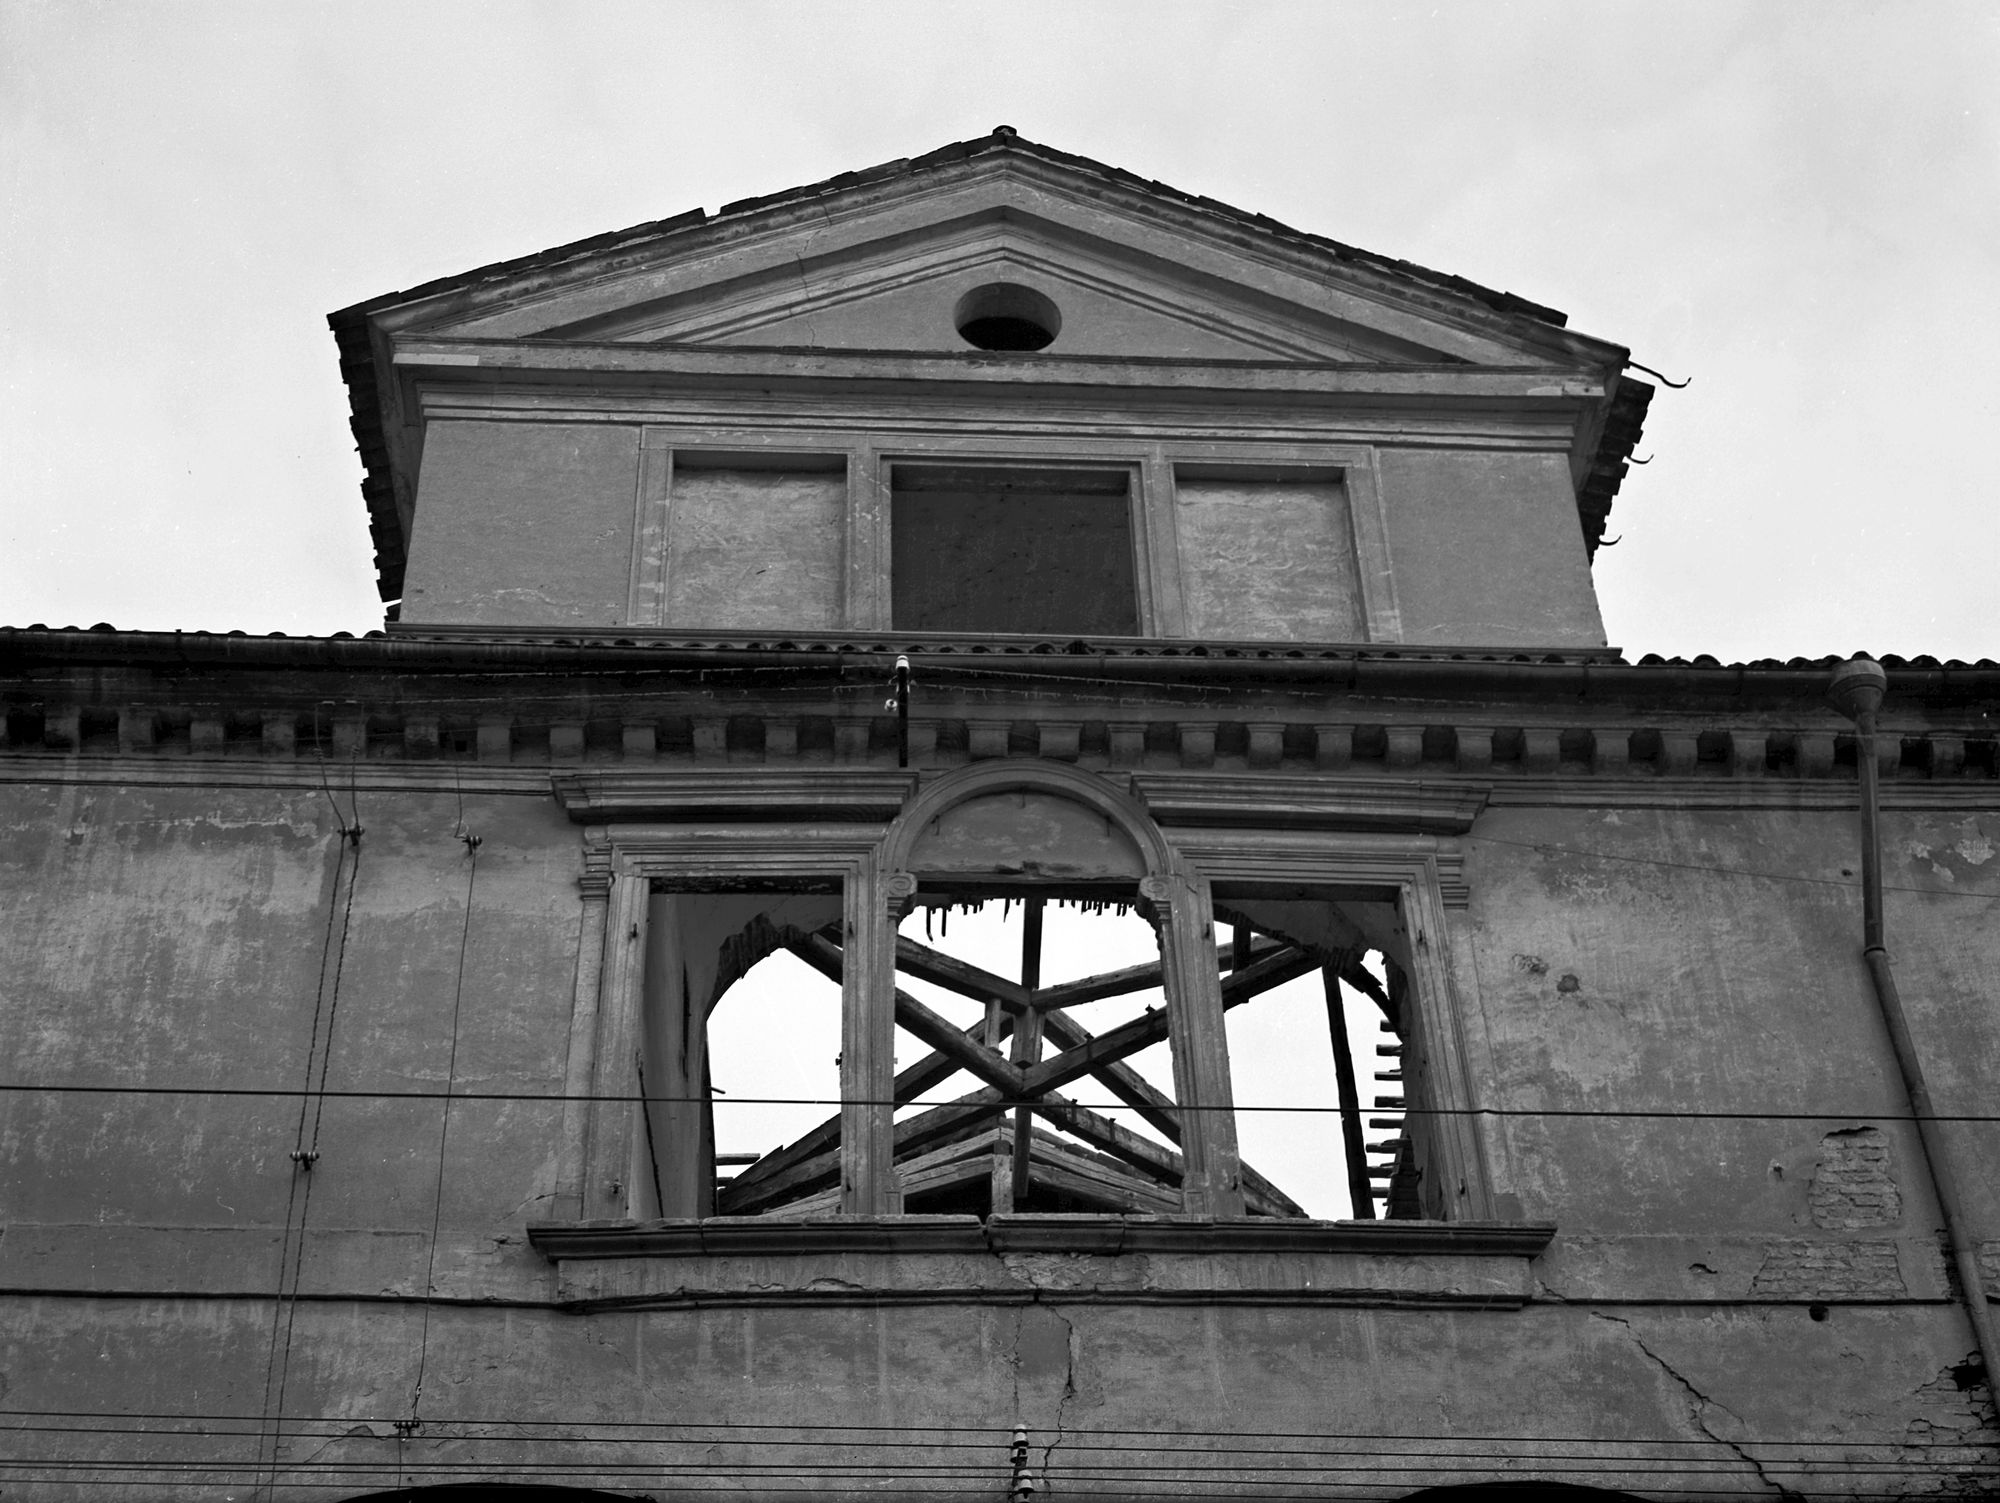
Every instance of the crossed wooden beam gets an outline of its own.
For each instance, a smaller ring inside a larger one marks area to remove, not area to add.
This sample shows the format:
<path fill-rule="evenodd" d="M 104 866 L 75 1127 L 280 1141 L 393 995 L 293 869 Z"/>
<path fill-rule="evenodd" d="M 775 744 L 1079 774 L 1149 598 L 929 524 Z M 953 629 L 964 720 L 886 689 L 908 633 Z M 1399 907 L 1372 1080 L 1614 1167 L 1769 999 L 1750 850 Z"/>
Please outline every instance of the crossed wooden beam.
<path fill-rule="evenodd" d="M 1030 1145 L 1055 1141 L 1030 1125 L 1037 1116 L 1149 1183 L 1177 1192 L 1183 1175 L 1179 1155 L 1063 1095 L 1061 1088 L 1090 1075 L 1171 1143 L 1183 1141 L 1178 1106 L 1124 1061 L 1170 1035 L 1167 1011 L 1151 1008 L 1102 1034 L 1093 1034 L 1067 1008 L 1162 985 L 1162 965 L 1157 961 L 1047 987 L 1032 984 L 1039 971 L 1039 899 L 1030 899 L 1030 924 L 1021 982 L 1005 978 L 902 936 L 896 941 L 897 970 L 984 1004 L 987 1017 L 963 1029 L 898 987 L 894 994 L 894 1022 L 933 1051 L 895 1076 L 894 1102 L 903 1106 L 963 1069 L 983 1085 L 958 1099 L 894 1124 L 892 1152 L 897 1162 L 979 1135 L 991 1120 L 1015 1113 L 1013 1180 L 1017 1197 L 1025 1186 Z M 837 1114 L 793 1142 L 762 1157 L 717 1191 L 718 1215 L 759 1214 L 824 1193 L 838 1185 L 841 1124 Z M 1299 946 L 1255 937 L 1239 928 L 1235 942 L 1219 946 L 1220 989 L 1225 1010 L 1323 966 L 1323 961 Z M 1302 1217 L 1305 1211 L 1246 1163 L 1239 1168 L 1246 1209 L 1261 1216 Z M 788 942 L 787 949 L 838 985 L 846 962 L 834 928 Z M 1349 965 L 1358 984 L 1377 985 L 1358 965 Z M 1043 1041 L 1058 1052 L 1041 1058 Z"/>

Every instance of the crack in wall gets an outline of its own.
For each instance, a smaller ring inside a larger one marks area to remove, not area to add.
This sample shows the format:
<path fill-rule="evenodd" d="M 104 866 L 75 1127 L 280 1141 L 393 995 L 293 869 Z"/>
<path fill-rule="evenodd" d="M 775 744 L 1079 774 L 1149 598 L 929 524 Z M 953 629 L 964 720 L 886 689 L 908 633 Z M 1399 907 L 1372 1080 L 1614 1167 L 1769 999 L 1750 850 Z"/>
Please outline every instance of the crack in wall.
<path fill-rule="evenodd" d="M 1044 1490 L 1052 1495 L 1055 1490 L 1050 1480 L 1054 1453 L 1066 1437 L 1066 1409 L 1077 1393 L 1075 1382 L 1077 1338 L 1074 1323 L 1051 1308 L 1050 1313 L 1063 1323 L 1066 1343 L 1066 1361 L 1062 1390 L 1056 1406 L 1053 1437 L 1043 1449 L 1042 1468 L 1042 1482 Z"/>
<path fill-rule="evenodd" d="M 1690 1417 L 1704 1434 L 1727 1449 L 1748 1467 L 1757 1479 L 1782 1499 L 1803 1500 L 1804 1495 L 1774 1479 L 1765 1470 L 1760 1461 L 1736 1442 L 1714 1430 L 1706 1421 L 1705 1410 L 1712 1406 L 1742 1422 L 1728 1407 L 1704 1394 L 1671 1364 L 1652 1349 L 1626 1319 L 1592 1311 L 1593 1318 L 1617 1324 L 1626 1329 L 1634 1345 L 1685 1391 L 1689 1402 Z"/>
<path fill-rule="evenodd" d="M 1012 1412 L 1020 1434 L 1031 1434 L 1037 1429 L 1051 1437 L 1041 1447 L 1039 1473 L 1018 1463 L 1010 1491 L 1015 1498 L 1025 1498 L 1037 1492 L 1053 1493 L 1048 1480 L 1056 1452 L 1067 1438 L 1067 1408 L 1077 1395 L 1076 1379 L 1078 1335 L 1074 1323 L 1037 1295 L 1015 1310 L 1011 1364 L 1013 1371 Z M 1060 1371 L 1061 1385 L 1055 1396 L 1053 1412 L 1039 1423 L 1026 1412 L 1022 1379 L 1023 1369 L 1032 1363 L 1037 1370 L 1031 1376 L 1054 1378 Z M 1040 1345 L 1042 1360 L 1053 1355 L 1054 1342 L 1044 1338 L 1039 1342 L 1025 1329 L 1031 1318 L 1052 1320 L 1061 1330 L 1061 1353 L 1059 1370 L 1055 1362 L 1038 1361 L 1029 1346 Z"/>

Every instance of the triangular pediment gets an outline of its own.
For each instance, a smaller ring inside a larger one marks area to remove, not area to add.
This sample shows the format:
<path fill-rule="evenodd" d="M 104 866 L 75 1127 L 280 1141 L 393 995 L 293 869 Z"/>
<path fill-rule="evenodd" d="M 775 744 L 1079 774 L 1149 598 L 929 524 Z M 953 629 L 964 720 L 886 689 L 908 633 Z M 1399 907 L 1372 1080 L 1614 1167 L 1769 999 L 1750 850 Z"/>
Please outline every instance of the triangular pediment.
<path fill-rule="evenodd" d="M 1574 425 L 1570 458 L 1586 538 L 1598 537 L 1651 390 L 1624 376 L 1628 351 L 1566 329 L 1563 314 L 1513 295 L 1351 246 L 1022 139 L 1003 126 L 991 136 L 772 195 L 611 232 L 363 302 L 330 315 L 351 397 L 384 599 L 400 595 L 428 414 L 445 394 L 500 385 L 737 390 L 752 382 L 802 392 L 905 390 L 910 393 L 1096 390 L 1242 403 L 1314 401 L 1334 393 L 1349 408 L 1420 405 L 1486 413 L 1493 403 L 1556 403 L 1555 421 Z M 967 328 L 977 313 L 1028 322 L 1042 343 L 993 342 Z"/>
<path fill-rule="evenodd" d="M 547 253 L 519 270 L 409 301 L 386 320 L 398 334 L 443 338 L 965 353 L 979 348 L 960 331 L 967 298 L 994 286 L 1023 287 L 1052 304 L 1060 324 L 1045 356 L 1317 363 L 1573 365 L 1582 341 L 1548 317 L 1523 316 L 1467 283 L 1326 249 L 1326 244 L 1133 185 L 1100 180 L 1041 149 L 1003 142 L 1000 149 L 823 192 L 804 191 L 641 235 L 594 254 Z"/>

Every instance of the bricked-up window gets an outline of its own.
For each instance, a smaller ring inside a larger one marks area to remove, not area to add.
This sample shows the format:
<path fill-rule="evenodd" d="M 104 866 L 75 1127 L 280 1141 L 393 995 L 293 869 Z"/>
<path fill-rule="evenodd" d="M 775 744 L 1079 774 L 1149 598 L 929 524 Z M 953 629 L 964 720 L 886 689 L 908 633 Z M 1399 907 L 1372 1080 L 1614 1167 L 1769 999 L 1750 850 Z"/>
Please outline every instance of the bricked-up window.
<path fill-rule="evenodd" d="M 1131 473 L 1126 470 L 895 464 L 892 468 L 892 623 L 896 631 L 1134 636 L 1140 632 L 1134 556 Z"/>

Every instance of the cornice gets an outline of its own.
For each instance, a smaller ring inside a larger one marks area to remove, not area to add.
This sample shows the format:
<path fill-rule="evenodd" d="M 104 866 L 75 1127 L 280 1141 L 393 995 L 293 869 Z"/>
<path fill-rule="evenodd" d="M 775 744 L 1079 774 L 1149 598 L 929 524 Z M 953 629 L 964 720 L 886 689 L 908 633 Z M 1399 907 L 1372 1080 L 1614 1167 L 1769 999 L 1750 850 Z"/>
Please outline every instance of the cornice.
<path fill-rule="evenodd" d="M 1367 778 L 1300 779 L 1295 777 L 1199 776 L 1141 772 L 1132 777 L 1133 788 L 1161 825 L 1243 826 L 1338 830 L 1374 830 L 1441 835 L 1468 831 L 1488 801 L 1489 786 L 1476 783 L 1439 784 L 1425 781 Z"/>
<path fill-rule="evenodd" d="M 816 1220 L 733 1218 L 629 1222 L 530 1223 L 529 1243 L 553 1261 L 646 1257 L 815 1255 L 824 1253 L 1045 1252 L 1084 1254 L 1352 1253 L 1401 1256 L 1431 1254 L 1532 1258 L 1546 1249 L 1557 1231 L 1552 1223 L 1368 1221 L 1019 1214 L 980 1219 L 970 1216 L 845 1217 Z"/>
<path fill-rule="evenodd" d="M 616 820 L 683 820 L 813 818 L 841 821 L 884 821 L 894 818 L 917 787 L 917 774 L 900 770 L 840 769 L 796 770 L 740 767 L 721 777 L 712 771 L 625 769 L 554 774 L 551 781 L 555 798 L 568 815 L 581 824 Z"/>
<path fill-rule="evenodd" d="M 734 379 L 764 387 L 828 382 L 937 383 L 1021 389 L 1106 389 L 1131 392 L 1280 395 L 1308 398 L 1345 397 L 1419 403 L 1436 400 L 1553 405 L 1578 411 L 1604 399 L 1604 383 L 1594 377 L 1544 366 L 1500 367 L 1474 365 L 1035 355 L 993 356 L 987 352 L 885 351 L 781 347 L 405 336 L 397 340 L 392 362 L 401 374 L 489 381 L 531 377 L 544 382 L 571 372 L 596 384 L 628 377 L 651 384 L 675 380 L 706 388 Z"/>

